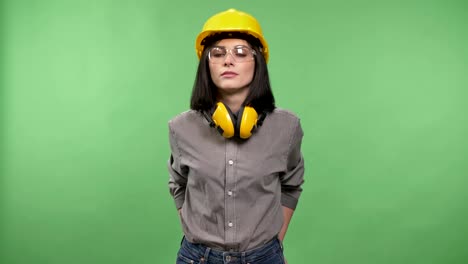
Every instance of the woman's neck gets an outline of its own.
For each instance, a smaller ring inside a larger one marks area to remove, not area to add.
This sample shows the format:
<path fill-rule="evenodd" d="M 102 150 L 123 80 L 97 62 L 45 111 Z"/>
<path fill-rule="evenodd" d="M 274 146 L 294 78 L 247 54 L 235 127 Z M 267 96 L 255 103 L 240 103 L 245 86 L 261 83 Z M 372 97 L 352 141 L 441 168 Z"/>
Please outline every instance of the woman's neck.
<path fill-rule="evenodd" d="M 218 100 L 222 102 L 230 108 L 233 113 L 236 113 L 240 108 L 244 102 L 248 94 L 249 90 L 247 87 L 246 89 L 242 89 L 242 90 L 235 93 L 226 93 L 222 91 L 219 91 L 218 96 Z"/>

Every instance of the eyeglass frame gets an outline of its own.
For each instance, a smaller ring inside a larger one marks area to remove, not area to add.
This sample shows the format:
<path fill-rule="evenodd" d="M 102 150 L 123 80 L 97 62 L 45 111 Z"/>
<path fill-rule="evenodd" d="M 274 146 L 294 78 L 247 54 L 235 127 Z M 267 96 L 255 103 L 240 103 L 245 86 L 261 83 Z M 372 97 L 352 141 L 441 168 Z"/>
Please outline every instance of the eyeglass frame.
<path fill-rule="evenodd" d="M 231 56 L 235 62 L 239 63 L 250 62 L 248 61 L 253 61 L 256 59 L 253 57 L 257 55 L 257 52 L 252 48 L 248 46 L 244 45 L 237 45 L 230 49 L 229 49 L 223 46 L 216 46 L 210 47 L 209 51 L 208 52 L 208 60 L 213 63 L 217 64 L 221 64 L 222 62 L 217 63 L 212 61 L 211 55 L 211 51 L 215 48 L 221 48 L 227 51 L 223 58 L 225 60 L 228 55 L 232 55 Z M 233 55 L 232 50 L 234 49 L 238 49 L 239 47 L 246 48 L 251 52 L 252 56 L 252 60 L 245 61 L 241 62 L 236 61 L 236 56 Z"/>

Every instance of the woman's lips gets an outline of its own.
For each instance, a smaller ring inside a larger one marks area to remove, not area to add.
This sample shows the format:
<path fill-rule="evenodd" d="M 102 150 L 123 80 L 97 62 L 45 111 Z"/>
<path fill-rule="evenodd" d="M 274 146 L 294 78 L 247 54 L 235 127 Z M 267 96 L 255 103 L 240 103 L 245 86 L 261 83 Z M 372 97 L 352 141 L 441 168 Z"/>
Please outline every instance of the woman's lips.
<path fill-rule="evenodd" d="M 238 74 L 234 72 L 230 71 L 226 71 L 221 74 L 222 77 L 231 78 L 237 76 Z"/>

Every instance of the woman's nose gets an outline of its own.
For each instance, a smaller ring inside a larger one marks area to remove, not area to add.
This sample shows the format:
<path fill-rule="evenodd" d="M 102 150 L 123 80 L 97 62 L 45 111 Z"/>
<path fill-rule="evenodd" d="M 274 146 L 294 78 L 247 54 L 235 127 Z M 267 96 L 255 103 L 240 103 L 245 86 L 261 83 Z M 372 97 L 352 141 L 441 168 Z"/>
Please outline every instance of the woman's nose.
<path fill-rule="evenodd" d="M 224 59 L 225 59 L 225 64 L 232 64 L 234 62 L 233 55 L 232 56 L 231 52 L 227 52 Z"/>

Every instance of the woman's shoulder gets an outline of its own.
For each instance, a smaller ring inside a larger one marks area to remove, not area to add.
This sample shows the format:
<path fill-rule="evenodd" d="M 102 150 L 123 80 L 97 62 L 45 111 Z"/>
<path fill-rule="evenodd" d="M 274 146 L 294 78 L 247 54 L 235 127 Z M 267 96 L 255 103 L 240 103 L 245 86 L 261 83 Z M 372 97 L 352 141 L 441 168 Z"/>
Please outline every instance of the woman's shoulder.
<path fill-rule="evenodd" d="M 194 122 L 194 121 L 199 122 L 200 117 L 202 117 L 202 116 L 199 111 L 192 110 L 191 109 L 180 113 L 173 117 L 169 120 L 169 124 L 172 126 L 183 126 L 188 124 Z"/>
<path fill-rule="evenodd" d="M 286 142 L 290 143 L 292 139 L 296 138 L 300 138 L 302 135 L 302 129 L 300 119 L 296 113 L 290 110 L 276 107 L 270 114 L 268 114 L 262 126 L 265 126 L 267 133 L 275 135 L 279 142 Z"/>
<path fill-rule="evenodd" d="M 291 138 L 302 138 L 303 132 L 300 119 L 298 115 L 294 112 L 290 110 L 276 107 L 270 115 L 271 125 L 272 130 L 275 131 L 275 130 L 280 131 L 286 129 L 290 132 Z"/>
<path fill-rule="evenodd" d="M 269 114 L 273 117 L 275 117 L 283 119 L 287 119 L 293 121 L 297 120 L 298 121 L 300 119 L 297 114 L 290 110 L 278 107 L 277 107 Z"/>

